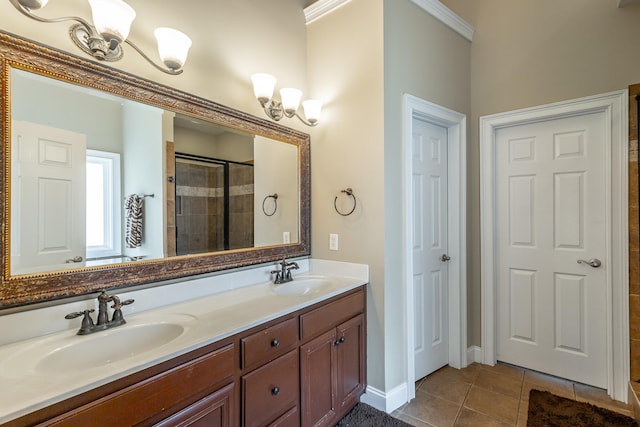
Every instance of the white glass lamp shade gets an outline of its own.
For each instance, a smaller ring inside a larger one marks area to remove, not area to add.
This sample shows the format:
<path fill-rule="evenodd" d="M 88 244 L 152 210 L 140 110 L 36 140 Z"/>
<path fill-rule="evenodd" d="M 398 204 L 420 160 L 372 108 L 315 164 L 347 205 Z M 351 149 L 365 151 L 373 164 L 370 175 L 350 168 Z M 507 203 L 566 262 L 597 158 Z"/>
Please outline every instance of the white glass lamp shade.
<path fill-rule="evenodd" d="M 300 104 L 302 93 L 300 90 L 293 88 L 284 88 L 280 90 L 282 106 L 285 112 L 288 116 L 292 116 L 297 110 Z"/>
<path fill-rule="evenodd" d="M 18 3 L 24 7 L 31 10 L 36 10 L 42 8 L 47 4 L 48 0 L 18 0 Z"/>
<path fill-rule="evenodd" d="M 254 93 L 259 102 L 264 105 L 267 102 L 272 98 L 277 79 L 273 76 L 269 74 L 263 73 L 258 73 L 251 76 L 253 84 Z"/>
<path fill-rule="evenodd" d="M 322 106 L 322 102 L 318 100 L 311 99 L 302 102 L 302 104 L 307 121 L 313 124 L 317 123 L 320 117 Z"/>
<path fill-rule="evenodd" d="M 192 44 L 191 39 L 185 34 L 175 29 L 164 27 L 159 27 L 154 32 L 158 46 L 158 52 L 163 63 L 171 70 L 178 70 L 182 68 L 186 61 L 189 50 Z"/>
<path fill-rule="evenodd" d="M 96 29 L 109 44 L 113 39 L 118 43 L 122 43 L 128 36 L 132 22 L 136 15 L 134 9 L 126 3 L 121 0 L 88 0 L 92 10 L 93 23 Z"/>

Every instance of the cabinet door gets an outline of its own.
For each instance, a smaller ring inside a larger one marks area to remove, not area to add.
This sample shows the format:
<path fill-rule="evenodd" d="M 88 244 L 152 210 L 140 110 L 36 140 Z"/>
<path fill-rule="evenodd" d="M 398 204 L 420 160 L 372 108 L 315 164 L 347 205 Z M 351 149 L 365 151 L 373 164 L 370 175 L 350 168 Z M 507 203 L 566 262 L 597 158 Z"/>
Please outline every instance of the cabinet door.
<path fill-rule="evenodd" d="M 233 407 L 234 385 L 233 383 L 207 396 L 159 423 L 155 424 L 156 427 L 230 427 L 236 424 L 232 421 Z"/>
<path fill-rule="evenodd" d="M 363 316 L 361 315 L 348 321 L 337 327 L 336 351 L 337 353 L 336 363 L 337 371 L 337 394 L 338 410 L 341 415 L 359 401 L 359 397 L 363 393 L 365 381 L 364 332 L 364 325 Z"/>
<path fill-rule="evenodd" d="M 331 330 L 300 347 L 301 402 L 303 427 L 316 426 L 331 426 L 336 420 L 336 391 L 337 379 L 335 341 L 336 343 L 336 329 Z"/>

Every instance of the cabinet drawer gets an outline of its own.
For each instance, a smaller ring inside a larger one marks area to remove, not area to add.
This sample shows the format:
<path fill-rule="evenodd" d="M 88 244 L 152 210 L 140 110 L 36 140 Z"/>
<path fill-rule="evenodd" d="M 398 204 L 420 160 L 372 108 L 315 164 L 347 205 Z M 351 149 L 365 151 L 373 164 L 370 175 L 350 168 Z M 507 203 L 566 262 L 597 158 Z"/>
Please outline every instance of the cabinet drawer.
<path fill-rule="evenodd" d="M 242 369 L 248 367 L 269 361 L 287 352 L 297 344 L 298 338 L 298 331 L 297 318 L 292 318 L 261 331 L 255 333 L 241 340 L 241 347 Z"/>
<path fill-rule="evenodd" d="M 274 421 L 289 409 L 297 405 L 299 393 L 299 366 L 298 353 L 296 349 L 242 377 L 242 405 L 244 426 L 264 426 Z"/>
<path fill-rule="evenodd" d="M 357 292 L 340 299 L 300 316 L 300 323 L 301 339 L 304 340 L 311 338 L 332 328 L 364 311 L 365 307 L 365 295 L 362 289 Z"/>
<path fill-rule="evenodd" d="M 69 412 L 45 424 L 47 425 L 74 426 L 85 426 L 94 425 L 97 419 L 104 425 L 131 425 L 141 423 L 152 417 L 160 417 L 162 413 L 166 412 L 166 416 L 182 408 L 177 405 L 187 405 L 191 397 L 210 389 L 217 385 L 223 385 L 230 382 L 233 377 L 234 361 L 234 348 L 232 344 L 218 350 L 138 383 Z"/>

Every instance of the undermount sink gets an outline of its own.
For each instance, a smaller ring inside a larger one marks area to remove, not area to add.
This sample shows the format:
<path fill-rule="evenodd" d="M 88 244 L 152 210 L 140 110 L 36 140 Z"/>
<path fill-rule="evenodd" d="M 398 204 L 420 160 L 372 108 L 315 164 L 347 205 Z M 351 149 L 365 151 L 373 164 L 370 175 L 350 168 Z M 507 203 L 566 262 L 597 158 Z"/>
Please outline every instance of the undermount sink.
<path fill-rule="evenodd" d="M 331 285 L 331 281 L 327 276 L 317 275 L 309 276 L 295 278 L 289 282 L 282 284 L 273 285 L 273 292 L 278 295 L 299 296 L 319 292 L 323 287 Z"/>
<path fill-rule="evenodd" d="M 194 316 L 184 315 L 177 315 L 165 320 L 161 319 L 148 320 L 143 322 L 137 321 L 88 335 L 81 336 L 69 331 L 62 334 L 55 334 L 33 342 L 11 356 L 0 368 L 0 375 L 11 377 L 28 373 L 40 375 L 66 375 L 94 369 L 100 369 L 106 366 L 159 348 L 173 341 L 185 333 L 189 323 L 195 320 Z"/>
<path fill-rule="evenodd" d="M 59 372 L 80 370 L 108 364 L 152 350 L 173 340 L 181 335 L 184 331 L 184 327 L 178 324 L 170 323 L 151 323 L 147 324 L 125 326 L 95 333 L 90 336 L 80 337 L 76 341 L 55 349 L 42 357 L 35 367 L 35 371 L 43 373 Z"/>

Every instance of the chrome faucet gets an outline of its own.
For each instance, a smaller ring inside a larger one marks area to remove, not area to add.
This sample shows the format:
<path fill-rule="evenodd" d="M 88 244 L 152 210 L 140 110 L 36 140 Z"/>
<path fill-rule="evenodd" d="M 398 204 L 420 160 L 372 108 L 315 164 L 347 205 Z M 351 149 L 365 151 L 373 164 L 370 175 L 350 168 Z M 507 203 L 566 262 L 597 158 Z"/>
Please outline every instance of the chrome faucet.
<path fill-rule="evenodd" d="M 81 326 L 77 333 L 79 335 L 85 335 L 115 327 L 126 323 L 123 317 L 121 309 L 125 305 L 133 304 L 134 299 L 129 299 L 121 302 L 119 296 L 110 296 L 103 290 L 98 297 L 98 314 L 96 322 L 94 323 L 90 313 L 94 312 L 94 309 L 89 309 L 79 312 L 74 312 L 65 316 L 65 319 L 72 319 L 83 315 Z M 109 302 L 113 302 L 112 308 L 114 309 L 111 320 L 109 320 L 109 315 L 107 306 Z"/>
<path fill-rule="evenodd" d="M 277 265 L 280 265 L 280 270 L 274 270 L 269 273 L 276 275 L 273 281 L 274 284 L 280 284 L 288 282 L 293 280 L 291 269 L 299 269 L 298 263 L 294 262 L 287 262 L 284 257 L 283 260 Z"/>

